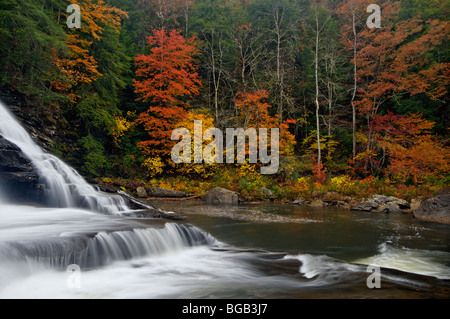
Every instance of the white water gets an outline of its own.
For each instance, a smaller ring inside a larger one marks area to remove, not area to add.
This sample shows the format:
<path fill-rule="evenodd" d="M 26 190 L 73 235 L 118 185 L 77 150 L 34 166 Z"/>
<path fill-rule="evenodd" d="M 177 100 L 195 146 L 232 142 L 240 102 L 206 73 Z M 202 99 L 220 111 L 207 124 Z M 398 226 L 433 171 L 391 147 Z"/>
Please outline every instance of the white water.
<path fill-rule="evenodd" d="M 441 251 L 434 251 L 417 249 L 413 249 L 402 247 L 395 247 L 386 243 L 384 243 L 379 246 L 379 254 L 367 258 L 355 260 L 355 263 L 375 265 L 380 267 L 396 269 L 412 273 L 435 277 L 441 279 L 450 279 L 450 268 L 447 264 L 450 259 L 450 253 Z"/>
<path fill-rule="evenodd" d="M 78 173 L 55 156 L 45 153 L 35 142 L 4 105 L 0 102 L 0 134 L 6 139 L 18 146 L 30 160 L 40 176 L 40 181 L 45 187 L 45 198 L 49 207 L 32 207 L 8 203 L 0 189 L 0 296 L 7 298 L 14 297 L 24 298 L 28 296 L 49 298 L 62 296 L 58 289 L 68 290 L 66 282 L 67 273 L 60 271 L 73 264 L 80 266 L 83 272 L 109 266 L 121 261 L 175 254 L 188 248 L 201 245 L 210 246 L 215 240 L 210 236 L 195 227 L 155 221 L 152 227 L 127 217 L 126 212 L 132 212 L 121 195 L 112 196 L 97 191 L 84 180 Z"/>
<path fill-rule="evenodd" d="M 17 145 L 27 157 L 31 160 L 34 167 L 38 170 L 41 182 L 44 186 L 46 200 L 46 204 L 51 207 L 72 207 L 83 208 L 108 214 L 118 214 L 130 210 L 125 201 L 121 196 L 111 196 L 97 191 L 82 178 L 75 170 L 53 155 L 45 153 L 32 139 L 31 137 L 8 110 L 4 104 L 0 102 L 0 133 L 4 138 Z"/>
<path fill-rule="evenodd" d="M 156 222 L 150 226 L 127 217 L 124 212 L 130 211 L 122 197 L 106 195 L 95 190 L 74 170 L 57 158 L 42 151 L 0 102 L 0 134 L 21 148 L 39 172 L 49 207 L 41 208 L 8 204 L 0 189 L 0 298 L 234 298 L 239 297 L 278 298 L 285 294 L 290 297 L 303 293 L 303 297 L 314 297 L 307 289 L 325 286 L 328 290 L 340 285 L 353 285 L 365 278 L 358 275 L 365 271 L 362 266 L 341 262 L 326 256 L 315 256 L 307 254 L 287 255 L 282 261 L 296 260 L 300 262 L 294 270 L 299 276 L 285 274 L 281 271 L 274 274 L 274 263 L 280 262 L 275 258 L 263 259 L 255 253 L 230 249 L 199 229 L 190 225 Z M 365 261 L 358 261 L 385 266 L 405 252 L 390 250 Z M 81 266 L 80 288 L 68 287 L 68 279 L 71 274 L 66 271 L 67 266 L 74 264 Z M 445 269 L 438 269 L 434 272 L 428 269 L 422 273 L 430 276 L 445 275 Z M 414 254 L 413 261 L 430 261 Z M 392 268 L 401 268 L 398 261 Z M 417 269 L 406 268 L 407 271 L 417 272 Z M 399 258 L 406 261 L 404 254 Z"/>

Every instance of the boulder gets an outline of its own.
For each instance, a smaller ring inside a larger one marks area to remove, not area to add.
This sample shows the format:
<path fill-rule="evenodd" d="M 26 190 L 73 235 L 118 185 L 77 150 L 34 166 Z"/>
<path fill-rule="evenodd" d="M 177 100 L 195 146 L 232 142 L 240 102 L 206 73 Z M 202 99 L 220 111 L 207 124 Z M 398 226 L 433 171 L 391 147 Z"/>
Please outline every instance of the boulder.
<path fill-rule="evenodd" d="M 420 197 L 418 198 L 412 199 L 410 204 L 410 208 L 412 212 L 418 211 L 421 205 L 421 204 L 425 199 L 424 197 Z"/>
<path fill-rule="evenodd" d="M 413 213 L 416 218 L 421 220 L 441 223 L 450 225 L 450 187 L 446 187 L 435 194 L 429 198 L 422 201 L 418 210 Z"/>
<path fill-rule="evenodd" d="M 409 203 L 405 200 L 401 199 L 391 196 L 377 195 L 373 195 L 372 197 L 365 201 L 357 204 L 350 209 L 370 212 L 389 213 L 401 213 L 410 208 Z"/>
<path fill-rule="evenodd" d="M 320 199 L 316 199 L 312 201 L 309 205 L 312 207 L 326 207 L 327 205 L 327 203 Z"/>
<path fill-rule="evenodd" d="M 184 192 L 167 189 L 165 189 L 157 187 L 151 187 L 147 189 L 148 198 L 149 197 L 158 197 L 177 198 L 186 197 L 186 193 Z"/>
<path fill-rule="evenodd" d="M 265 187 L 260 187 L 259 190 L 264 196 L 266 196 L 270 197 L 274 195 L 272 191 L 269 189 Z"/>
<path fill-rule="evenodd" d="M 137 187 L 136 192 L 138 197 L 141 198 L 147 198 L 148 196 L 148 194 L 145 188 L 141 186 L 139 187 Z"/>
<path fill-rule="evenodd" d="M 41 204 L 44 200 L 43 187 L 41 187 L 39 180 L 39 174 L 34 168 L 31 162 L 22 152 L 20 148 L 0 135 L 0 188 L 2 193 L 12 202 L 29 202 Z"/>
<path fill-rule="evenodd" d="M 299 198 L 291 202 L 291 204 L 299 205 L 303 205 L 305 204 L 305 200 L 303 198 Z"/>
<path fill-rule="evenodd" d="M 237 193 L 220 187 L 216 187 L 205 194 L 204 199 L 207 203 L 212 204 L 238 204 L 239 202 L 239 198 Z"/>

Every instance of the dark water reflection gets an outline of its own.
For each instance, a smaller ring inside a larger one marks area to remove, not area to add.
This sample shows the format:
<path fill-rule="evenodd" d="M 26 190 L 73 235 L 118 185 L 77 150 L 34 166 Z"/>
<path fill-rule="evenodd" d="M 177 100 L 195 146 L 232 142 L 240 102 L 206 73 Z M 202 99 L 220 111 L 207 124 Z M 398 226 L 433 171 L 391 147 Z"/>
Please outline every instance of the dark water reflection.
<path fill-rule="evenodd" d="M 215 238 L 228 244 L 240 247 L 248 247 L 276 252 L 286 252 L 290 254 L 302 254 L 325 255 L 348 262 L 353 262 L 379 254 L 382 246 L 401 248 L 404 252 L 414 251 L 438 261 L 440 268 L 450 267 L 450 226 L 416 220 L 411 214 L 377 214 L 330 208 L 316 208 L 279 204 L 254 204 L 234 206 L 220 206 L 206 205 L 199 201 L 156 201 L 151 203 L 165 211 L 172 211 L 186 216 L 188 222 L 212 234 Z M 445 272 L 450 273 L 449 268 Z"/>

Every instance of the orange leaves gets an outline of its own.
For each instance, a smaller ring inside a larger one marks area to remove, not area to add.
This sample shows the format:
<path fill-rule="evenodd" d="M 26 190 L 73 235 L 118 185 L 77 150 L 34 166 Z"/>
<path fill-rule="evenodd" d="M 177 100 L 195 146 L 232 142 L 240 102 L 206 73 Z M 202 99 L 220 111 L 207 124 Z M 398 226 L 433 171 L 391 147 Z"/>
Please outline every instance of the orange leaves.
<path fill-rule="evenodd" d="M 175 143 L 171 139 L 172 132 L 176 127 L 176 123 L 186 116 L 186 111 L 182 108 L 177 106 L 165 107 L 155 106 L 157 107 L 149 107 L 148 111 L 140 114 L 136 121 L 143 126 L 149 135 L 150 139 L 146 141 L 139 142 L 138 145 L 145 156 L 158 156 L 165 157 L 170 155 L 171 149 Z"/>
<path fill-rule="evenodd" d="M 246 128 L 251 127 L 257 128 L 262 127 L 266 128 L 271 127 L 277 127 L 278 125 L 277 121 L 273 118 L 269 116 L 269 112 L 268 109 L 272 106 L 263 101 L 268 98 L 269 94 L 267 91 L 257 91 L 253 93 L 243 92 L 239 92 L 236 101 L 236 106 L 239 112 L 239 116 L 238 117 L 240 125 Z"/>
<path fill-rule="evenodd" d="M 159 30 L 154 30 L 153 35 L 147 38 L 148 45 L 152 48 L 149 55 L 139 55 L 135 58 L 135 62 L 137 69 L 136 74 L 141 80 L 134 80 L 135 92 L 140 94 L 140 101 L 162 103 L 168 105 L 173 105 L 181 103 L 179 98 L 185 96 L 190 96 L 199 94 L 199 88 L 201 84 L 197 70 L 195 58 L 199 53 L 194 37 L 187 39 L 182 36 L 180 32 L 172 29 L 169 33 L 163 28 Z"/>
<path fill-rule="evenodd" d="M 359 70 L 358 75 L 361 85 L 359 92 L 360 100 L 360 110 L 364 114 L 376 114 L 378 106 L 385 100 L 389 98 L 395 93 L 406 93 L 410 95 L 425 93 L 433 99 L 438 99 L 447 94 L 447 87 L 449 83 L 448 71 L 449 67 L 448 63 L 430 61 L 429 56 L 431 51 L 448 40 L 450 25 L 449 21 L 410 19 L 398 22 L 397 18 L 400 7 L 400 2 L 387 3 L 383 10 L 383 21 L 382 28 L 373 30 L 367 29 L 360 34 L 364 44 L 359 53 L 357 62 Z"/>
<path fill-rule="evenodd" d="M 118 32 L 121 25 L 121 17 L 129 17 L 127 12 L 112 6 L 106 4 L 104 0 L 74 0 L 70 3 L 80 5 L 82 12 L 82 21 L 81 32 L 90 34 L 95 40 L 100 40 L 105 24 L 113 28 Z"/>
<path fill-rule="evenodd" d="M 121 19 L 123 16 L 128 17 L 128 14 L 124 11 L 108 5 L 102 0 L 95 1 L 93 0 L 73 0 L 72 3 L 80 6 L 82 11 L 82 22 L 81 29 L 70 30 L 66 42 L 67 47 L 69 50 L 69 54 L 65 56 L 55 53 L 53 58 L 53 62 L 59 69 L 65 78 L 64 82 L 57 82 L 53 83 L 53 87 L 59 91 L 67 91 L 72 87 L 82 83 L 91 83 L 97 80 L 102 75 L 98 70 L 98 65 L 94 58 L 89 51 L 93 41 L 99 41 L 105 26 L 109 26 L 119 32 Z M 73 97 L 74 95 L 69 92 L 68 96 Z"/>
<path fill-rule="evenodd" d="M 408 116 L 402 116 L 389 113 L 375 119 L 373 128 L 378 141 L 379 147 L 386 149 L 390 158 L 390 163 L 387 170 L 397 180 L 404 181 L 410 177 L 414 183 L 420 183 L 429 176 L 441 177 L 450 170 L 450 149 L 439 144 L 430 133 L 434 125 L 434 123 L 424 119 L 421 114 L 415 114 Z"/>
<path fill-rule="evenodd" d="M 286 122 L 280 123 L 278 115 L 272 116 L 269 114 L 269 110 L 272 106 L 264 101 L 269 97 L 269 93 L 266 91 L 257 91 L 252 93 L 246 92 L 239 92 L 236 101 L 236 107 L 238 110 L 238 120 L 240 125 L 245 128 L 252 127 L 256 129 L 261 128 L 280 128 L 280 153 L 283 155 L 293 155 L 294 151 L 294 146 L 296 143 L 294 135 L 289 132 L 289 124 L 294 120 L 287 120 Z"/>
<path fill-rule="evenodd" d="M 394 178 L 401 181 L 411 178 L 414 183 L 421 183 L 427 178 L 431 177 L 440 178 L 444 177 L 450 170 L 450 148 L 441 146 L 441 145 L 434 141 L 419 141 L 407 148 L 401 147 L 394 151 L 388 169 L 389 173 L 393 174 Z"/>
<path fill-rule="evenodd" d="M 174 143 L 171 139 L 171 134 L 180 120 L 186 116 L 187 103 L 181 100 L 182 97 L 195 95 L 199 94 L 199 87 L 201 83 L 199 76 L 196 72 L 197 68 L 195 57 L 199 52 L 195 42 L 195 37 L 187 39 L 182 36 L 179 31 L 173 30 L 167 33 L 164 28 L 158 30 L 154 30 L 153 35 L 146 39 L 150 48 L 150 54 L 146 55 L 141 54 L 135 58 L 137 80 L 133 80 L 136 93 L 140 94 L 139 101 L 158 103 L 158 106 L 153 105 L 149 107 L 148 111 L 141 114 L 137 120 L 149 134 L 149 140 L 141 142 L 138 145 L 145 156 L 158 156 L 165 157 L 169 156 Z"/>

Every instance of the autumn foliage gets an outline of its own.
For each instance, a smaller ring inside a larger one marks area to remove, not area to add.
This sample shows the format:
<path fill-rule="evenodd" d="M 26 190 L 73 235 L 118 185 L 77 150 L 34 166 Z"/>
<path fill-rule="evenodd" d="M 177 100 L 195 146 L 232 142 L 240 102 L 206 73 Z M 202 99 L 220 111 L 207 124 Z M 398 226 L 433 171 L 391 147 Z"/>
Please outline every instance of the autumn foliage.
<path fill-rule="evenodd" d="M 272 116 L 269 111 L 273 107 L 266 102 L 269 97 L 269 93 L 266 91 L 257 91 L 252 93 L 246 92 L 239 92 L 236 101 L 236 106 L 238 114 L 237 119 L 240 127 L 247 128 L 251 127 L 256 129 L 261 128 L 267 128 L 270 133 L 270 128 L 280 128 L 280 155 L 293 155 L 295 143 L 295 136 L 289 132 L 289 124 L 294 122 L 291 120 L 287 120 L 281 124 L 280 122 L 278 114 Z"/>
<path fill-rule="evenodd" d="M 448 0 L 378 0 L 304 1 L 277 0 L 249 1 L 171 0 L 43 0 L 39 1 L 9 0 L 0 3 L 0 74 L 1 98 L 9 98 L 9 91 L 25 102 L 19 113 L 47 126 L 56 152 L 87 176 L 118 176 L 136 179 L 181 177 L 192 182 L 196 178 L 225 186 L 231 181 L 235 190 L 257 193 L 262 186 L 296 198 L 322 190 L 365 196 L 374 192 L 402 196 L 425 195 L 450 184 L 448 88 L 450 84 L 450 68 Z M 229 128 L 280 129 L 280 163 L 278 172 L 272 176 L 261 175 L 257 163 L 170 164 L 170 153 L 176 143 L 170 137 L 177 127 L 185 127 L 194 135 L 193 120 L 203 120 L 203 131 L 210 127 Z M 78 4 L 81 9 L 81 29 L 68 29 L 66 22 L 69 15 L 65 10 L 68 4 Z M 371 13 L 366 10 L 371 3 L 381 7 L 381 28 L 370 28 L 366 22 Z"/>
<path fill-rule="evenodd" d="M 94 41 L 99 41 L 106 25 L 112 28 L 117 32 L 119 32 L 122 17 L 128 17 L 128 13 L 122 10 L 107 4 L 102 0 L 97 1 L 91 0 L 75 0 L 70 3 L 76 4 L 83 8 L 82 23 L 82 28 L 78 31 L 73 30 L 68 34 L 66 42 L 69 54 L 64 56 L 56 52 L 54 54 L 53 62 L 61 72 L 64 77 L 64 81 L 53 81 L 52 84 L 55 89 L 59 91 L 66 92 L 73 87 L 83 83 L 88 84 L 94 82 L 102 75 L 98 70 L 98 63 L 90 53 L 90 48 Z M 73 97 L 75 95 L 68 93 Z"/>
<path fill-rule="evenodd" d="M 387 168 L 387 174 L 391 175 L 397 181 L 410 181 L 416 184 L 421 183 L 432 177 L 439 178 L 443 178 L 450 169 L 450 148 L 444 146 L 437 141 L 435 136 L 430 133 L 435 123 L 425 120 L 421 114 L 415 114 L 408 116 L 400 116 L 389 112 L 388 114 L 375 118 L 373 128 L 375 137 L 377 141 L 378 147 L 385 150 L 389 159 L 389 164 Z"/>
<path fill-rule="evenodd" d="M 189 105 L 183 98 L 199 94 L 200 80 L 197 72 L 196 57 L 199 53 L 195 37 L 187 39 L 182 36 L 180 31 L 172 30 L 168 32 L 163 28 L 158 30 L 154 30 L 152 35 L 146 39 L 151 52 L 147 55 L 142 54 L 135 57 L 136 73 L 137 78 L 134 82 L 135 92 L 139 94 L 138 100 L 151 103 L 148 110 L 140 114 L 137 120 L 149 134 L 149 139 L 138 144 L 145 156 L 156 155 L 164 157 L 169 156 L 173 143 L 170 137 L 178 122 L 186 116 Z"/>

